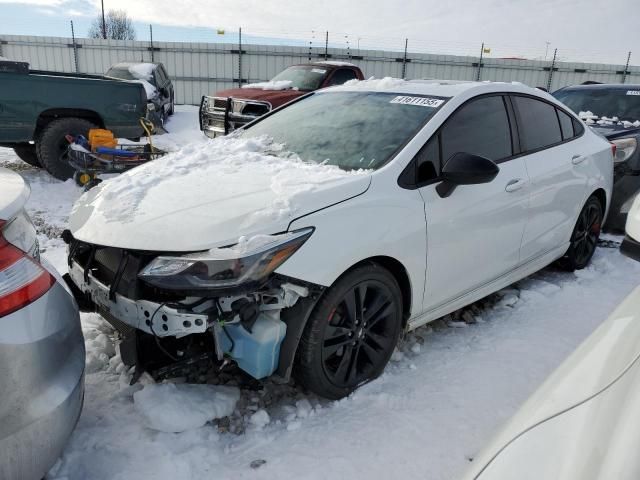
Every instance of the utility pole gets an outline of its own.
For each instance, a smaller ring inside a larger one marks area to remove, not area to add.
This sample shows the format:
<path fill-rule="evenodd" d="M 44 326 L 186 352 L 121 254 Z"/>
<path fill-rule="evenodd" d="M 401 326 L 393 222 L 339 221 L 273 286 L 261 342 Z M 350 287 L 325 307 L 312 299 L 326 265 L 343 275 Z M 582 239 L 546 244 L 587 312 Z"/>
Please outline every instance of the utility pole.
<path fill-rule="evenodd" d="M 547 60 L 549 45 L 550 47 L 550 42 L 548 41 L 544 42 L 546 43 L 545 54 L 544 59 L 545 61 Z"/>
<path fill-rule="evenodd" d="M 72 37 L 73 47 L 74 60 L 75 72 L 77 73 L 79 72 L 78 65 L 77 45 L 76 42 L 74 30 L 74 26 L 73 21 L 70 21 Z"/>
<path fill-rule="evenodd" d="M 476 81 L 480 81 L 481 77 L 481 71 L 483 58 L 484 48 L 484 41 L 481 46 L 481 50 L 479 60 L 477 72 L 476 77 Z"/>
<path fill-rule="evenodd" d="M 626 76 L 628 71 L 628 68 L 630 63 L 631 53 L 633 52 L 629 51 L 628 54 L 626 63 L 625 67 L 623 71 L 622 78 L 622 82 L 620 83 L 624 84 L 626 80 Z"/>
<path fill-rule="evenodd" d="M 325 40 L 325 53 L 324 55 L 326 61 L 328 58 L 328 39 L 329 35 L 328 31 L 326 31 Z"/>
<path fill-rule="evenodd" d="M 552 82 L 553 74 L 554 71 L 557 54 L 557 49 L 558 48 L 554 49 L 554 53 L 551 65 L 549 71 L 548 79 L 547 84 L 547 91 L 550 91 Z"/>
<path fill-rule="evenodd" d="M 103 39 L 106 39 L 107 37 L 106 26 L 105 16 L 104 5 L 104 0 L 101 0 L 102 21 L 102 27 Z"/>
<path fill-rule="evenodd" d="M 402 67 L 402 78 L 405 79 L 406 77 L 406 70 L 407 56 L 408 42 L 408 38 L 406 38 L 405 41 L 404 53 Z"/>

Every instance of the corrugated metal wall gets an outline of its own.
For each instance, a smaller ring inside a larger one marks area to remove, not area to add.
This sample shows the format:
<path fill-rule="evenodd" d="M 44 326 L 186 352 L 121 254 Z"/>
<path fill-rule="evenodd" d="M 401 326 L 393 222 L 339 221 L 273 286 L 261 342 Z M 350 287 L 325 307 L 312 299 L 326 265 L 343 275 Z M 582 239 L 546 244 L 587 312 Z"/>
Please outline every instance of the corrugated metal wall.
<path fill-rule="evenodd" d="M 163 62 L 174 81 L 177 103 L 198 104 L 202 95 L 238 85 L 240 75 L 239 65 L 241 61 L 243 82 L 265 81 L 273 77 L 287 66 L 324 58 L 325 49 L 274 45 L 242 45 L 242 56 L 236 44 L 153 42 L 153 60 Z M 123 61 L 150 61 L 152 57 L 151 44 L 146 41 L 122 41 L 95 39 L 77 39 L 75 49 L 71 38 L 27 36 L 0 36 L 0 54 L 11 59 L 30 62 L 32 69 L 53 70 L 67 72 L 76 72 L 75 50 L 77 56 L 77 72 L 103 74 L 112 64 Z M 331 60 L 347 60 L 359 66 L 367 77 L 402 76 L 404 64 L 406 79 L 431 78 L 465 80 L 475 80 L 478 72 L 478 57 L 408 53 L 406 64 L 402 52 L 363 50 L 354 55 L 346 50 L 329 48 L 328 53 Z M 552 71 L 550 61 L 484 58 L 480 74 L 482 80 L 503 81 L 518 81 L 533 86 L 547 87 L 551 75 L 551 90 L 589 80 L 611 83 L 622 83 L 624 65 L 556 62 Z M 640 67 L 628 67 L 625 83 L 640 82 Z"/>

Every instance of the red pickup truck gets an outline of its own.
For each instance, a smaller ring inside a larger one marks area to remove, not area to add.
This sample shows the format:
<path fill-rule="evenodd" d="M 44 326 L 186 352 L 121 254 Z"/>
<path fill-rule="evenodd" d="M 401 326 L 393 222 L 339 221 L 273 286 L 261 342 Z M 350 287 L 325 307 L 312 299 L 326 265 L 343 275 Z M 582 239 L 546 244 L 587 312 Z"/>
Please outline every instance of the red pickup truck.
<path fill-rule="evenodd" d="M 356 66 L 350 63 L 334 61 L 324 61 L 291 66 L 274 77 L 271 81 L 244 85 L 240 88 L 229 89 L 218 92 L 213 96 L 203 96 L 200 107 L 200 129 L 209 137 L 227 134 L 235 129 L 243 126 L 268 112 L 311 91 L 344 83 L 354 79 L 363 80 L 363 72 Z"/>

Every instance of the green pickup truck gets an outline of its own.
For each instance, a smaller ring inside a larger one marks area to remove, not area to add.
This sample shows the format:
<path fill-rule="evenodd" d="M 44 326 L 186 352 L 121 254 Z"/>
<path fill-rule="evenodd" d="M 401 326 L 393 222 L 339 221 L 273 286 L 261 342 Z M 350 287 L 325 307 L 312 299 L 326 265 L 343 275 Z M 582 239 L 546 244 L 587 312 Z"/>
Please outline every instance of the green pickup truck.
<path fill-rule="evenodd" d="M 67 142 L 64 135 L 88 134 L 90 128 L 105 128 L 113 131 L 117 138 L 140 138 L 144 132 L 139 120 L 147 114 L 147 98 L 143 85 L 133 82 L 126 82 L 95 75 L 76 74 L 29 70 L 29 63 L 0 60 L 0 146 L 13 148 L 19 157 L 30 164 L 43 167 L 54 176 L 63 180 L 71 177 L 74 172 L 66 161 Z"/>

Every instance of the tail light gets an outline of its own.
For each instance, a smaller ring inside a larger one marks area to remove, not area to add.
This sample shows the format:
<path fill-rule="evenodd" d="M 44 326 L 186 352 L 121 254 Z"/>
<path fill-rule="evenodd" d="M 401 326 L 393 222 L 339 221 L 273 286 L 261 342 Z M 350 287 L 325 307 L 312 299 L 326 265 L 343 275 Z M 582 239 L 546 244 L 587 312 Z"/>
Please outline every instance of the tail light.
<path fill-rule="evenodd" d="M 610 143 L 611 147 L 612 153 L 614 160 L 616 159 L 617 145 L 613 143 Z"/>
<path fill-rule="evenodd" d="M 3 229 L 7 222 L 0 220 L 0 317 L 6 316 L 35 301 L 47 292 L 55 282 L 55 278 L 32 257 L 7 241 L 3 235 Z"/>

